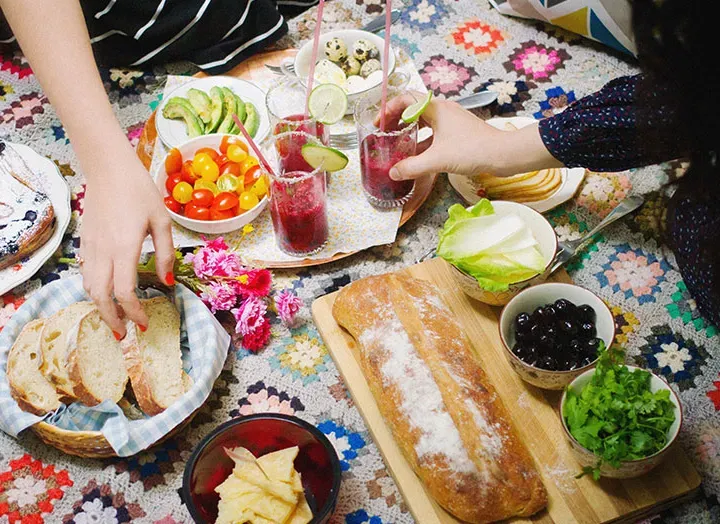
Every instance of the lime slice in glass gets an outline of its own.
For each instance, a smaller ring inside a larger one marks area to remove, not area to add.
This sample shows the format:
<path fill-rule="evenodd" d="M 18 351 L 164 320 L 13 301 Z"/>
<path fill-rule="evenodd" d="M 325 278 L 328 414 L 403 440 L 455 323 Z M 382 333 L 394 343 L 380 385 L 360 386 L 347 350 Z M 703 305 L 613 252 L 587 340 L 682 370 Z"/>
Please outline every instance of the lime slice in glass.
<path fill-rule="evenodd" d="M 339 86 L 332 84 L 321 84 L 314 88 L 311 93 L 308 102 L 310 115 L 316 120 L 321 123 L 329 125 L 335 124 L 343 118 L 347 110 L 348 104 L 347 96 L 344 90 Z"/>
<path fill-rule="evenodd" d="M 339 171 L 347 166 L 348 162 L 348 157 L 343 153 L 336 149 L 324 146 L 311 144 L 305 144 L 302 148 L 301 153 L 306 162 L 314 169 L 321 168 L 329 172 Z"/>
<path fill-rule="evenodd" d="M 416 122 L 427 108 L 431 100 L 433 95 L 432 91 L 428 91 L 425 98 L 407 107 L 403 112 L 401 116 L 402 121 L 408 124 Z"/>

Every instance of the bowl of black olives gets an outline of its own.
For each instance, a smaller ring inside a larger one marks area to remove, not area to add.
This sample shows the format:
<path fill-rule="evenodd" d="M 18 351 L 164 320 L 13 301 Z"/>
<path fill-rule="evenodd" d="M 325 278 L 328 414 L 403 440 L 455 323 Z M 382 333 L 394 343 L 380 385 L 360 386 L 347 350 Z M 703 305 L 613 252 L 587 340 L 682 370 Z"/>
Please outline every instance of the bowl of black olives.
<path fill-rule="evenodd" d="M 514 297 L 503 310 L 500 319 L 500 333 L 509 363 L 524 381 L 543 389 L 561 390 L 578 376 L 594 366 L 598 358 L 600 349 L 612 345 L 615 335 L 614 318 L 609 308 L 597 295 L 586 289 L 571 284 L 557 283 L 546 283 L 527 288 Z"/>

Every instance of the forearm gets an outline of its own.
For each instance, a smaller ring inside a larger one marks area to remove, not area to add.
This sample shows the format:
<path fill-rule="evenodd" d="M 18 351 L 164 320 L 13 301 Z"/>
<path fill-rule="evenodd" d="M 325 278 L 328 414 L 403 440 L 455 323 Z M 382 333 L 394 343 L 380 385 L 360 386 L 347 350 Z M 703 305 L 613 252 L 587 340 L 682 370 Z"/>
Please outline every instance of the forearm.
<path fill-rule="evenodd" d="M 530 171 L 564 166 L 561 162 L 553 157 L 544 144 L 537 125 L 530 125 L 514 131 L 500 131 L 496 133 L 487 151 L 489 155 L 490 172 L 497 176 L 509 176 Z"/>
<path fill-rule="evenodd" d="M 54 0 L 50 4 L 45 0 L 0 0 L 0 5 L 20 45 L 43 89 L 59 115 L 87 177 L 92 184 L 98 170 L 87 168 L 107 161 L 108 155 L 131 147 L 116 119 L 104 88 L 92 53 L 90 41 L 82 11 L 78 0 Z"/>

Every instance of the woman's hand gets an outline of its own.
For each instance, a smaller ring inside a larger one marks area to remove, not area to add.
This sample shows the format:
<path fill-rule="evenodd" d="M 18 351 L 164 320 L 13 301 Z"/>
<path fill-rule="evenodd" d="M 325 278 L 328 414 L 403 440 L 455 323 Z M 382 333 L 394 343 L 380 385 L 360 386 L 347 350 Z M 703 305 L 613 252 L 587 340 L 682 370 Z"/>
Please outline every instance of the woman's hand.
<path fill-rule="evenodd" d="M 89 177 L 85 196 L 80 249 L 84 288 L 97 306 L 103 318 L 119 340 L 125 336 L 124 316 L 136 323 L 142 331 L 147 327 L 148 319 L 135 293 L 137 282 L 137 267 L 143 241 L 148 233 L 152 235 L 156 250 L 157 274 L 161 281 L 170 285 L 174 284 L 173 269 L 175 255 L 170 226 L 171 220 L 165 208 L 161 196 L 145 168 L 127 142 L 107 157 L 111 160 L 101 165 L 94 165 L 84 168 L 103 172 Z"/>
<path fill-rule="evenodd" d="M 497 176 L 509 176 L 533 169 L 561 166 L 549 153 L 542 142 L 537 126 L 530 126 L 514 131 L 503 131 L 493 127 L 452 101 L 433 99 L 422 115 L 420 121 L 421 127 L 430 126 L 434 136 L 418 144 L 418 154 L 396 164 L 390 172 L 390 177 L 396 180 L 413 179 L 442 172 L 471 176 L 483 173 L 490 173 Z M 395 98 L 388 103 L 387 114 L 391 119 L 399 119 L 404 109 L 426 95 L 418 94 L 405 94 Z"/>

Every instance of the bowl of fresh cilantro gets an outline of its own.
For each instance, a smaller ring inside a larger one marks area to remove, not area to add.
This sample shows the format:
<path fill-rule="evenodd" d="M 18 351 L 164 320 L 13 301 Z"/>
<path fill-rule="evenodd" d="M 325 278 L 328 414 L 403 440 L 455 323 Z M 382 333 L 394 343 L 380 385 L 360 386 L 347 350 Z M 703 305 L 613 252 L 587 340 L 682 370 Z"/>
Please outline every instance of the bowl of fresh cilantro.
<path fill-rule="evenodd" d="M 679 397 L 662 378 L 644 369 L 623 365 L 624 354 L 621 350 L 612 348 L 602 351 L 595 368 L 585 372 L 568 385 L 561 398 L 560 410 L 564 429 L 574 455 L 583 469 L 580 475 L 591 474 L 597 481 L 600 477 L 619 478 L 633 478 L 645 474 L 661 463 L 676 440 L 682 423 L 682 411 Z"/>

